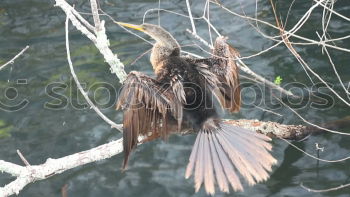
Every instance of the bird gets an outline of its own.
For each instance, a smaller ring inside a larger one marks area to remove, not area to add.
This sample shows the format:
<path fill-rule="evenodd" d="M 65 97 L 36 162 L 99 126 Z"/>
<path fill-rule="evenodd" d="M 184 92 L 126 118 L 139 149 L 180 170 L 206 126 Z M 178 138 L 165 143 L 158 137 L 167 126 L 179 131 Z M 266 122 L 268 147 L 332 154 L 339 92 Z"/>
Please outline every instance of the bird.
<path fill-rule="evenodd" d="M 185 172 L 185 178 L 189 178 L 193 173 L 195 192 L 198 192 L 203 184 L 207 194 L 214 195 L 216 186 L 221 192 L 230 193 L 230 185 L 234 191 L 243 191 L 242 179 L 251 185 L 268 179 L 273 166 L 278 161 L 271 155 L 272 147 L 269 137 L 240 127 L 234 126 L 224 122 L 221 117 L 224 110 L 230 113 L 239 111 L 241 103 L 239 72 L 235 57 L 239 56 L 238 51 L 227 43 L 227 37 L 220 36 L 216 38 L 211 57 L 207 58 L 197 58 L 181 55 L 181 47 L 175 38 L 161 26 L 145 23 L 138 25 L 121 22 L 115 22 L 119 25 L 143 32 L 155 40 L 150 57 L 150 61 L 156 77 L 152 77 L 137 71 L 131 71 L 123 83 L 116 105 L 116 110 L 123 109 L 123 145 L 124 159 L 122 169 L 126 169 L 131 152 L 136 148 L 140 138 L 145 142 L 160 138 L 166 140 L 169 135 L 191 130 L 197 135 L 189 159 Z"/>

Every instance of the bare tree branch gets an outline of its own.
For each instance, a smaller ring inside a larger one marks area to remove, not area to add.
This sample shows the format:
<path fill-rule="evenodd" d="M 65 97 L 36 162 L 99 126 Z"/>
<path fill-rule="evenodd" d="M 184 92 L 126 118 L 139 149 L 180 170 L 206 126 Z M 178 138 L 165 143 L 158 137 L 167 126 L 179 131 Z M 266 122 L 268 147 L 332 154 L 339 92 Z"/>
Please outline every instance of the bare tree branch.
<path fill-rule="evenodd" d="M 10 174 L 17 177 L 15 181 L 12 182 L 4 187 L 0 187 L 0 196 L 8 196 L 19 193 L 25 186 L 36 181 L 43 180 L 55 175 L 60 174 L 70 169 L 90 163 L 109 158 L 122 152 L 122 138 L 88 150 L 63 157 L 62 158 L 54 159 L 49 158 L 44 164 L 38 165 L 33 165 L 25 167 L 21 166 L 1 160 L 0 161 L 0 171 Z M 246 120 L 243 119 L 239 120 L 233 120 L 227 121 L 227 123 L 251 130 L 252 131 L 262 133 L 268 136 L 289 139 L 300 139 L 316 131 L 304 126 L 298 125 L 285 125 L 272 122 L 264 122 L 256 120 Z M 118 127 L 122 127 L 122 125 L 118 125 Z"/>
<path fill-rule="evenodd" d="M 0 160 L 0 172 L 4 172 L 16 177 L 14 181 L 0 188 L 0 196 L 7 196 L 19 193 L 25 186 L 36 181 L 46 179 L 52 176 L 59 174 L 76 167 L 112 157 L 122 152 L 122 138 L 94 148 L 57 159 L 49 158 L 44 164 L 38 165 L 31 165 L 18 150 L 19 155 L 25 164 L 25 166 L 23 166 Z M 122 125 L 115 123 L 109 119 L 95 106 L 81 86 L 79 81 L 75 73 L 70 55 L 68 32 L 68 22 L 71 21 L 74 26 L 92 41 L 103 55 L 106 62 L 110 65 L 112 73 L 115 73 L 122 83 L 127 76 L 124 70 L 124 66 L 113 52 L 109 48 L 109 42 L 105 33 L 104 21 L 100 21 L 98 10 L 98 6 L 96 0 L 90 0 L 94 23 L 94 27 L 86 20 L 71 6 L 65 0 L 56 0 L 56 6 L 59 6 L 66 14 L 66 37 L 67 57 L 71 73 L 80 91 L 91 107 L 103 120 L 115 128 L 122 129 Z M 228 123 L 270 136 L 282 139 L 299 140 L 304 138 L 311 134 L 327 131 L 339 134 L 343 133 L 331 130 L 333 125 L 321 127 L 308 122 L 300 116 L 298 116 L 311 126 L 295 125 L 285 125 L 273 122 L 266 122 L 255 120 L 227 120 Z M 329 40 L 320 42 L 299 36 L 295 34 L 303 25 L 309 17 L 311 13 L 316 7 L 321 6 L 333 13 L 339 15 L 320 1 L 314 0 L 316 3 L 310 9 L 290 31 L 281 31 L 279 35 L 281 39 L 278 44 L 284 42 L 294 55 L 298 58 L 299 54 L 295 54 L 292 45 L 288 38 L 292 36 L 307 41 L 312 44 L 322 44 L 323 47 L 330 47 L 349 52 L 350 50 L 341 48 L 328 44 Z M 256 79 L 255 80 L 267 85 L 289 96 L 294 96 L 292 93 L 269 81 L 254 72 L 246 65 L 242 61 L 240 57 L 236 57 L 239 63 L 240 69 Z M 209 30 L 212 29 L 219 35 L 219 33 L 209 20 L 209 1 L 207 1 L 207 16 L 205 11 L 201 18 L 193 18 L 192 16 L 189 4 L 189 0 L 186 0 L 189 16 L 184 16 L 189 18 L 191 22 L 193 32 L 189 31 L 194 37 L 198 39 L 211 49 L 213 47 L 198 35 L 195 28 L 194 19 L 204 19 L 208 24 Z M 315 190 L 302 186 L 309 191 L 318 192 L 323 192 L 332 191 L 349 186 L 349 184 L 323 190 Z M 297 149 L 308 156 L 324 162 L 337 162 L 349 159 L 349 157 L 339 160 L 330 160 L 320 159 L 299 149 Z M 277 29 L 282 30 L 280 25 L 275 26 L 260 20 L 245 16 L 248 19 L 263 23 Z M 25 51 L 28 46 L 7 63 L 0 67 L 0 70 L 13 61 Z M 228 9 L 220 5 L 224 10 Z M 346 36 L 338 39 L 346 39 Z M 228 11 L 233 14 L 237 14 L 230 11 Z M 276 39 L 272 36 L 271 39 Z"/>
<path fill-rule="evenodd" d="M 22 49 L 19 53 L 10 60 L 4 64 L 0 66 L 0 71 L 8 65 L 11 64 L 13 64 L 15 59 L 16 59 L 26 51 L 29 47 L 30 46 L 26 46 L 26 47 Z"/>
<path fill-rule="evenodd" d="M 70 169 L 90 163 L 109 158 L 122 152 L 122 139 L 119 139 L 86 151 L 81 152 L 70 155 L 57 159 L 53 159 L 49 158 L 44 164 L 38 165 L 33 165 L 26 167 L 19 166 L 15 164 L 10 163 L 0 160 L 0 171 L 8 173 L 17 176 L 16 180 L 5 186 L 0 188 L 0 197 L 6 197 L 14 194 L 18 194 L 22 189 L 29 184 L 39 180 L 43 180 L 55 175 L 60 174 Z"/>
<path fill-rule="evenodd" d="M 30 164 L 27 160 L 19 150 L 17 150 L 17 153 L 23 162 L 26 166 L 30 166 Z"/>
<path fill-rule="evenodd" d="M 322 193 L 327 192 L 339 190 L 347 187 L 350 187 L 350 183 L 346 184 L 342 185 L 344 184 L 338 186 L 326 189 L 312 189 L 308 187 L 304 186 L 304 184 L 302 183 L 299 185 L 304 189 L 310 192 L 318 193 Z"/>
<path fill-rule="evenodd" d="M 95 26 L 95 27 L 96 35 L 98 31 L 101 31 L 101 23 L 98 12 L 98 6 L 96 0 L 90 0 L 91 8 L 92 13 Z"/>
<path fill-rule="evenodd" d="M 265 85 L 266 85 L 272 89 L 275 89 L 288 96 L 295 97 L 293 98 L 298 98 L 298 96 L 293 94 L 292 92 L 284 89 L 280 86 L 277 85 L 251 70 L 241 59 L 240 57 L 236 56 L 235 59 L 236 60 L 238 61 L 238 64 L 237 64 L 240 70 L 253 77 L 254 77 L 254 79 Z M 197 34 L 187 29 L 187 33 L 188 32 L 193 36 L 200 41 L 205 45 L 210 48 L 213 49 L 212 46 L 210 46 L 208 42 L 207 42 Z"/>
<path fill-rule="evenodd" d="M 124 66 L 122 62 L 118 59 L 117 55 L 113 54 L 113 53 L 109 48 L 109 42 L 108 40 L 105 32 L 104 21 L 99 22 L 95 22 L 95 26 L 97 24 L 99 28 L 100 29 L 94 29 L 95 33 L 91 33 L 83 24 L 89 23 L 87 22 L 81 23 L 76 16 L 78 14 L 73 7 L 68 4 L 65 0 L 56 0 L 56 6 L 59 6 L 66 14 L 72 22 L 73 25 L 90 39 L 96 46 L 104 57 L 105 61 L 109 64 L 111 68 L 111 72 L 116 74 L 120 81 L 121 82 L 123 82 L 126 78 L 127 74 L 124 70 Z M 97 4 L 96 7 L 92 6 L 93 9 L 97 9 Z M 97 18 L 99 17 L 94 17 L 94 21 Z M 97 13 L 99 12 L 93 11 L 93 13 Z M 88 26 L 91 27 L 91 25 Z"/>
<path fill-rule="evenodd" d="M 106 122 L 112 127 L 117 129 L 122 132 L 122 128 L 107 117 L 96 107 L 90 99 L 88 95 L 84 90 L 75 73 L 70 55 L 69 39 L 68 32 L 68 18 L 67 16 L 66 27 L 66 46 L 67 58 L 71 74 L 79 90 L 85 99 L 93 110 Z"/>
<path fill-rule="evenodd" d="M 192 28 L 192 30 L 196 35 L 196 29 L 193 19 L 191 10 L 189 2 L 189 0 L 186 0 L 186 4 L 188 11 L 188 13 L 189 15 Z"/>

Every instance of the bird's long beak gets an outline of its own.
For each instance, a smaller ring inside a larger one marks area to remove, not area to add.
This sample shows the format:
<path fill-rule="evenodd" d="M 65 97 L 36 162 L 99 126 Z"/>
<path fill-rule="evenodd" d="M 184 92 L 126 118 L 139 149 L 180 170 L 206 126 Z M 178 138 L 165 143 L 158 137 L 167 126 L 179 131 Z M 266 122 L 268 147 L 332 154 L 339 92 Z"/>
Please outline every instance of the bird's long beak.
<path fill-rule="evenodd" d="M 144 30 L 142 26 L 140 25 L 136 25 L 127 23 L 119 22 L 115 22 L 116 24 L 129 28 L 134 29 L 140 31 L 142 31 L 143 33 Z"/>

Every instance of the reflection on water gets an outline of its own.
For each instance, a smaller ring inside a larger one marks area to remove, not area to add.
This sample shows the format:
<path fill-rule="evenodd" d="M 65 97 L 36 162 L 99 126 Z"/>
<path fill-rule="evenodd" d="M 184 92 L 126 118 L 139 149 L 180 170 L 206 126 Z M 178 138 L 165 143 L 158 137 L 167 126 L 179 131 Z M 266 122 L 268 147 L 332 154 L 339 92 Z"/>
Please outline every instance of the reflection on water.
<path fill-rule="evenodd" d="M 16 88 L 17 92 L 7 94 L 0 94 L 0 101 L 4 104 L 13 106 L 26 99 L 30 102 L 22 109 L 15 112 L 1 111 L 0 116 L 0 159 L 22 164 L 16 153 L 16 149 L 21 150 L 31 164 L 41 164 L 49 157 L 55 158 L 88 149 L 122 136 L 108 126 L 91 110 L 85 107 L 83 98 L 79 95 L 69 73 L 65 54 L 64 39 L 64 25 L 65 17 L 62 11 L 54 5 L 54 1 L 34 0 L 21 1 L 3 0 L 0 4 L 0 65 L 27 45 L 31 45 L 28 51 L 13 64 L 0 72 L 0 87 L 3 93 L 9 88 Z M 68 183 L 68 196 L 205 196 L 204 190 L 194 195 L 193 180 L 186 180 L 183 175 L 193 141 L 195 136 L 172 136 L 167 143 L 158 140 L 141 146 L 131 158 L 129 170 L 123 173 L 120 170 L 122 155 L 72 170 L 61 175 L 30 185 L 19 196 L 60 196 L 60 188 Z M 309 193 L 299 186 L 301 182 L 313 188 L 326 188 L 349 182 L 348 162 L 336 164 L 317 162 L 278 140 L 274 140 L 274 155 L 280 160 L 270 179 L 266 182 L 253 187 L 246 187 L 246 191 L 234 194 L 238 196 L 298 196 L 302 195 L 321 196 L 348 196 L 349 189 L 323 194 Z M 96 90 L 103 81 L 110 84 L 118 91 L 120 85 L 91 42 L 71 27 L 71 48 L 74 64 L 80 80 L 85 83 L 86 89 Z M 223 35 L 229 36 L 231 43 L 240 51 L 242 56 L 248 56 L 268 47 L 275 43 L 262 37 L 245 21 L 224 12 L 212 4 L 211 13 L 212 21 Z M 299 81 L 311 87 L 310 82 L 297 62 L 284 47 L 280 46 L 264 54 L 244 61 L 254 70 L 272 80 L 277 76 L 282 76 L 284 83 Z M 143 57 L 134 65 L 128 65 L 141 54 L 149 49 L 150 45 L 125 32 L 106 19 L 108 35 L 110 39 L 112 48 L 126 64 L 127 70 L 139 70 L 151 74 L 151 67 L 147 55 Z M 158 1 L 120 1 L 100 0 L 101 7 L 108 13 L 119 20 L 134 23 L 141 23 L 144 12 L 148 9 L 158 7 Z M 335 159 L 347 156 L 350 148 L 347 137 L 327 134 L 313 137 L 296 145 L 315 155 L 315 142 L 325 147 L 325 151 L 320 154 L 322 158 Z M 184 31 L 191 26 L 187 19 L 167 13 L 161 13 L 161 24 L 172 33 L 181 45 L 192 44 L 193 38 Z M 343 104 L 337 101 L 335 107 L 329 110 L 311 110 L 309 105 L 298 111 L 311 122 L 322 123 L 341 118 L 350 114 Z M 297 124 L 301 121 L 286 108 L 275 110 L 285 116 L 281 117 L 250 107 L 243 110 L 230 118 L 251 118 L 276 121 L 288 124 Z M 296 47 L 313 68 L 322 75 L 333 72 L 318 46 Z M 345 81 L 350 79 L 349 56 L 338 51 L 330 50 L 339 71 Z M 319 26 L 322 10 L 318 9 L 301 31 L 301 35 L 316 39 L 315 28 Z M 334 37 L 349 35 L 349 24 L 335 17 L 328 28 Z M 243 9 L 247 15 L 254 16 L 256 2 L 242 1 L 231 3 L 223 1 L 230 9 L 239 12 Z M 294 24 L 304 14 L 310 3 L 296 2 L 293 8 L 293 15 L 289 17 L 289 24 Z M 161 8 L 187 14 L 184 1 L 162 1 Z M 273 23 L 270 6 L 267 2 L 259 3 L 258 17 Z M 113 105 L 106 105 L 103 110 L 106 115 L 117 122 L 121 122 L 121 113 L 115 111 Z M 95 91 L 96 102 L 101 106 L 107 102 L 108 91 L 104 90 Z M 70 0 L 81 12 L 89 12 L 89 1 Z M 62 103 L 47 94 L 51 89 L 48 85 L 54 83 L 55 91 L 67 99 Z M 193 0 L 193 14 L 201 15 L 204 2 Z M 205 23 L 196 22 L 198 31 L 205 39 L 209 38 Z M 343 1 L 338 1 L 336 5 L 343 14 L 349 14 L 350 6 Z M 158 23 L 157 13 L 151 13 L 145 20 L 150 23 Z M 7 183 L 12 179 L 8 175 L 0 174 L 0 186 Z M 280 5 L 281 14 L 283 18 L 291 1 Z M 326 79 L 341 89 L 334 76 L 327 76 Z M 268 34 L 276 34 L 276 32 L 261 25 L 261 30 Z M 192 47 L 183 48 L 206 56 L 204 52 Z M 342 46 L 350 46 L 347 39 L 336 44 Z M 243 96 L 247 102 L 250 98 L 248 93 Z M 54 105 L 53 109 L 47 107 L 48 103 Z M 17 82 L 26 79 L 26 84 Z M 229 196 L 220 193 L 216 196 Z"/>

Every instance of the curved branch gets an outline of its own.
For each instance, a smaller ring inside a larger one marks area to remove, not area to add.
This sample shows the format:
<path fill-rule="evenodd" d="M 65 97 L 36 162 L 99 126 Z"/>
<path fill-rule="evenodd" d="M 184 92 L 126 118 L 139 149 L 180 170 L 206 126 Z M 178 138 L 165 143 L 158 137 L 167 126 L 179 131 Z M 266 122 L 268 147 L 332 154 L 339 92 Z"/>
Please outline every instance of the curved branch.
<path fill-rule="evenodd" d="M 102 119 L 113 127 L 119 130 L 120 131 L 122 131 L 121 127 L 119 126 L 103 114 L 93 103 L 90 99 L 88 95 L 84 90 L 75 73 L 72 62 L 70 54 L 70 52 L 68 30 L 68 25 L 69 19 L 67 16 L 66 21 L 66 46 L 67 58 L 71 74 L 79 90 L 83 96 L 90 106 Z"/>

